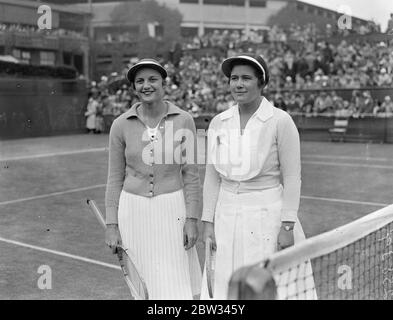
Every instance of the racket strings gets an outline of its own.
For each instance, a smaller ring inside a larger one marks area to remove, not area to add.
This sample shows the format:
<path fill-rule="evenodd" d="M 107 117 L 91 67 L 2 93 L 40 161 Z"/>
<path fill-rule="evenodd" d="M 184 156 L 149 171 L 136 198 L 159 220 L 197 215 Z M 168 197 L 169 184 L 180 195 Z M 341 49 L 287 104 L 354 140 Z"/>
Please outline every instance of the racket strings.
<path fill-rule="evenodd" d="M 123 258 L 125 277 L 127 277 L 130 283 L 133 287 L 133 291 L 135 291 L 138 296 L 134 298 L 138 299 L 142 299 L 144 300 L 148 298 L 148 294 L 146 285 L 142 277 L 139 273 L 131 258 L 128 256 L 127 251 L 126 249 L 122 249 L 123 251 Z"/>

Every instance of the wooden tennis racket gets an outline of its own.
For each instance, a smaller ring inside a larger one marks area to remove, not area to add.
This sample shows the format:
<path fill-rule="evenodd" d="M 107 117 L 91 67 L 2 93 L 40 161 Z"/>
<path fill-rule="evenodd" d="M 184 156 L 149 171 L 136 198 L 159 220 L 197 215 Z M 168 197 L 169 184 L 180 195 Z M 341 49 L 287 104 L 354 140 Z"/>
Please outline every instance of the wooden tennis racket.
<path fill-rule="evenodd" d="M 120 245 L 116 250 L 116 251 L 120 266 L 122 270 L 124 278 L 133 298 L 136 300 L 148 300 L 149 298 L 147 287 L 143 278 L 138 270 L 132 260 L 127 253 L 127 249 L 125 249 Z M 96 204 L 94 200 L 87 199 L 87 203 L 94 214 L 100 223 L 103 228 L 106 228 L 106 224 L 103 216 L 101 212 Z"/>
<path fill-rule="evenodd" d="M 214 294 L 214 282 L 215 262 L 215 250 L 213 250 L 213 246 L 211 238 L 207 238 L 205 245 L 205 260 L 207 284 L 208 291 L 210 298 L 213 298 Z"/>

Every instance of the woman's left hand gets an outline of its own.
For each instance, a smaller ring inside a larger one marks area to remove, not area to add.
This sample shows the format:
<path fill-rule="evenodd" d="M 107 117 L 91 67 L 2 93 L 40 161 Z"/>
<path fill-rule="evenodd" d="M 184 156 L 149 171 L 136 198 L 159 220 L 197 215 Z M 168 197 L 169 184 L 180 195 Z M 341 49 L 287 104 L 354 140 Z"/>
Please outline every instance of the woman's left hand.
<path fill-rule="evenodd" d="M 190 218 L 186 218 L 183 231 L 183 244 L 186 250 L 192 248 L 195 244 L 197 240 L 198 236 L 197 219 Z"/>
<path fill-rule="evenodd" d="M 290 230 L 285 230 L 283 226 L 280 229 L 278 236 L 277 245 L 277 250 L 279 251 L 294 245 L 294 237 L 293 228 Z"/>

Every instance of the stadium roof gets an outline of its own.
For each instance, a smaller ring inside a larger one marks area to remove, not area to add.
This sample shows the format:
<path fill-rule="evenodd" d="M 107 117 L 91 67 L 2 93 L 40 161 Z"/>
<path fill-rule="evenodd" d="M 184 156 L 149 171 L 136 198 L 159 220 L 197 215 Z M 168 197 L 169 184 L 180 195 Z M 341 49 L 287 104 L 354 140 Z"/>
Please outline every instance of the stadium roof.
<path fill-rule="evenodd" d="M 331 9 L 314 4 L 298 0 L 296 0 L 296 3 L 299 3 L 303 5 L 319 9 L 330 12 L 335 13 L 339 13 L 340 15 L 340 12 L 336 10 Z M 349 15 L 353 18 L 364 22 L 367 22 L 372 21 L 367 19 L 362 18 L 352 15 Z"/>

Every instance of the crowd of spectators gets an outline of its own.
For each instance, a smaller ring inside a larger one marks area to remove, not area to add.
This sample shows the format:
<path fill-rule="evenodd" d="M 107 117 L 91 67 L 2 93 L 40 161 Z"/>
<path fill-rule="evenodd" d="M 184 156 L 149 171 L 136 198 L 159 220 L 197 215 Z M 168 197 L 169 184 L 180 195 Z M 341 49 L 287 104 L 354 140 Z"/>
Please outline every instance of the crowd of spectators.
<path fill-rule="evenodd" d="M 375 43 L 364 41 L 360 43 L 349 43 L 343 40 L 337 45 L 333 45 L 326 41 L 315 43 L 308 43 L 295 49 L 285 44 L 275 43 L 265 48 L 257 49 L 257 53 L 263 55 L 270 63 L 272 74 L 272 81 L 271 85 L 277 88 L 294 89 L 350 88 L 357 89 L 365 87 L 384 86 L 388 87 L 392 84 L 393 64 L 393 56 L 392 43 L 381 42 Z"/>
<path fill-rule="evenodd" d="M 183 49 L 197 49 L 215 47 L 229 49 L 238 49 L 244 45 L 244 43 L 251 44 L 256 44 L 277 42 L 281 42 L 285 43 L 295 41 L 303 43 L 306 42 L 315 42 L 319 39 L 324 39 L 336 36 L 344 39 L 350 35 L 363 35 L 380 33 L 380 27 L 372 22 L 367 25 L 352 25 L 352 29 L 339 29 L 336 25 L 327 24 L 325 28 L 318 28 L 314 23 L 310 23 L 303 25 L 292 24 L 285 28 L 274 25 L 265 29 L 251 29 L 246 32 L 246 30 L 216 30 L 206 33 L 202 36 L 186 37 L 182 38 Z"/>
<path fill-rule="evenodd" d="M 12 24 L 0 23 L 0 32 L 12 32 L 21 33 L 27 35 L 40 35 L 45 34 L 43 35 L 60 36 L 64 36 L 76 38 L 82 38 L 84 34 L 72 30 L 68 30 L 60 28 L 46 29 L 41 29 L 36 26 L 30 25 L 16 24 Z"/>
<path fill-rule="evenodd" d="M 272 75 L 271 86 L 276 88 L 297 89 L 348 88 L 357 88 L 379 86 L 388 86 L 392 85 L 393 63 L 393 40 L 388 40 L 377 43 L 359 38 L 357 42 L 347 41 L 344 36 L 339 44 L 334 44 L 325 39 L 319 40 L 317 29 L 312 23 L 302 27 L 293 25 L 286 31 L 278 27 L 273 27 L 268 31 L 251 32 L 249 36 L 236 30 L 232 32 L 226 30 L 221 32 L 217 30 L 200 38 L 196 37 L 190 42 L 185 44 L 185 48 L 218 48 L 224 57 L 229 52 L 251 51 L 262 55 L 269 63 Z"/>
<path fill-rule="evenodd" d="M 184 55 L 176 68 L 170 61 L 164 65 L 168 71 L 168 77 L 166 81 L 166 98 L 190 113 L 193 117 L 197 117 L 203 114 L 212 114 L 224 111 L 234 102 L 228 88 L 227 79 L 222 76 L 220 69 L 221 58 L 213 56 L 196 59 L 191 55 Z M 380 117 L 393 117 L 393 103 L 391 96 L 387 95 L 380 99 L 373 97 L 370 90 L 360 89 L 351 90 L 352 96 L 347 99 L 332 89 L 319 90 L 311 87 L 310 90 L 301 90 L 287 89 L 266 91 L 266 96 L 275 106 L 284 110 L 291 114 L 304 114 L 308 116 L 324 115 L 329 116 L 358 118 L 367 116 Z M 108 130 L 114 118 L 127 110 L 132 105 L 138 101 L 137 96 L 133 93 L 128 84 L 118 80 L 120 76 L 116 74 L 111 77 L 102 76 L 100 83 L 92 82 L 88 110 L 94 109 L 97 116 L 95 133 Z"/>
<path fill-rule="evenodd" d="M 389 95 L 385 96 L 382 102 L 372 97 L 371 92 L 367 90 L 362 91 L 353 89 L 351 98 L 346 99 L 339 95 L 333 90 L 330 91 L 300 92 L 288 91 L 272 95 L 272 100 L 275 106 L 280 108 L 292 114 L 300 113 L 309 116 L 318 116 L 322 115 L 340 117 L 351 117 L 355 118 L 368 117 L 393 117 L 393 103 Z"/>
<path fill-rule="evenodd" d="M 108 131 L 114 119 L 127 110 L 128 110 L 131 105 L 138 101 L 137 97 L 123 81 L 118 81 L 118 84 L 113 84 L 114 80 L 119 79 L 117 72 L 108 76 L 102 76 L 99 82 L 92 81 L 89 88 L 89 96 L 85 115 L 87 119 L 86 125 L 88 132 L 97 133 Z"/>
<path fill-rule="evenodd" d="M 322 114 L 361 117 L 365 115 L 382 116 L 393 116 L 393 104 L 390 96 L 373 97 L 370 89 L 377 87 L 393 87 L 393 58 L 392 41 L 380 42 L 375 43 L 364 39 L 360 42 L 348 41 L 343 37 L 341 42 L 335 45 L 326 41 L 317 41 L 316 32 L 311 24 L 302 28 L 294 26 L 286 34 L 279 28 L 273 28 L 267 33 L 254 33 L 246 39 L 241 32 L 216 31 L 203 37 L 195 48 L 184 49 L 178 61 L 161 61 L 168 71 L 166 90 L 166 98 L 188 111 L 195 117 L 205 113 L 217 113 L 226 109 L 233 103 L 227 82 L 220 69 L 220 64 L 226 56 L 242 52 L 248 52 L 262 55 L 268 63 L 271 75 L 269 84 L 264 92 L 275 105 L 291 113 L 300 112 L 310 116 Z M 93 86 L 100 92 L 103 109 L 106 114 L 116 116 L 128 108 L 138 99 L 124 82 L 121 88 L 108 89 L 110 79 L 104 76 L 100 83 Z M 345 99 L 338 89 L 352 89 L 352 97 Z M 211 47 L 211 51 L 199 50 Z M 265 42 L 266 34 L 271 38 Z M 204 53 L 198 55 L 198 50 Z"/>

